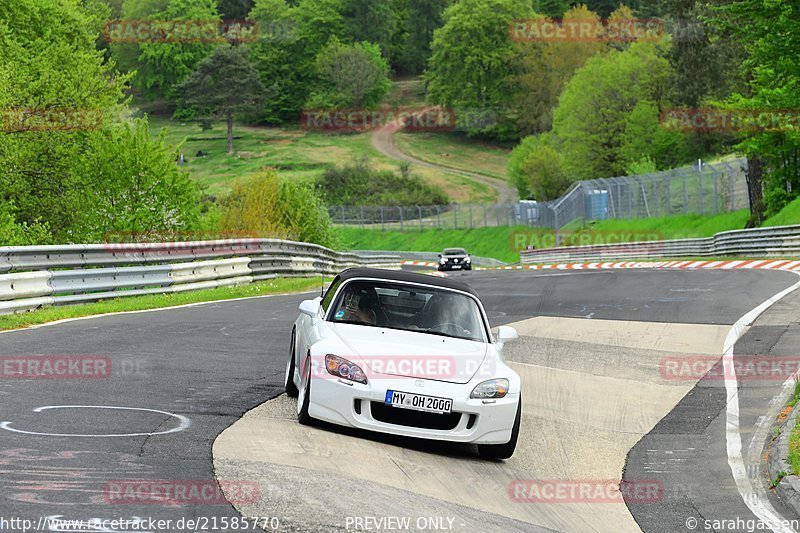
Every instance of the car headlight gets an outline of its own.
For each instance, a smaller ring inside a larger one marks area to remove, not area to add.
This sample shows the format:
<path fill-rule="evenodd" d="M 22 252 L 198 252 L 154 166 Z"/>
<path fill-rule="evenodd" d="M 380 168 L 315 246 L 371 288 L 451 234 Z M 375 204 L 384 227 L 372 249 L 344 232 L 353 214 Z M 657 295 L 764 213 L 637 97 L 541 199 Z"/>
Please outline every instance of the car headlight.
<path fill-rule="evenodd" d="M 493 399 L 505 397 L 509 389 L 509 380 L 502 378 L 485 381 L 477 385 L 473 390 L 470 396 L 473 399 Z"/>
<path fill-rule="evenodd" d="M 440 257 L 440 261 L 439 259 L 440 264 L 444 264 L 448 261 L 443 257 L 441 259 Z"/>
<path fill-rule="evenodd" d="M 466 257 L 465 260 L 465 262 L 469 263 L 471 262 L 471 258 L 470 257 Z"/>
<path fill-rule="evenodd" d="M 367 384 L 368 381 L 365 373 L 359 366 L 343 358 L 328 353 L 325 358 L 326 368 L 329 374 L 345 379 L 363 384 Z"/>

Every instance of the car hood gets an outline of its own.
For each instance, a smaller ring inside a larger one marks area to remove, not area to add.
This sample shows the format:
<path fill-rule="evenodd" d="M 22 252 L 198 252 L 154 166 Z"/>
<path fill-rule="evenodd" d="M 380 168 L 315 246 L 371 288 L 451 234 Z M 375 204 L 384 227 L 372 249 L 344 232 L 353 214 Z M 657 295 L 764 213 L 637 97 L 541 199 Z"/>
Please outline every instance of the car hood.
<path fill-rule="evenodd" d="M 331 328 L 343 343 L 350 350 L 350 354 L 336 354 L 346 358 L 351 354 L 356 356 L 365 365 L 368 376 L 398 376 L 463 384 L 468 383 L 480 368 L 487 354 L 488 348 L 486 343 L 422 333 L 350 324 L 332 324 Z"/>

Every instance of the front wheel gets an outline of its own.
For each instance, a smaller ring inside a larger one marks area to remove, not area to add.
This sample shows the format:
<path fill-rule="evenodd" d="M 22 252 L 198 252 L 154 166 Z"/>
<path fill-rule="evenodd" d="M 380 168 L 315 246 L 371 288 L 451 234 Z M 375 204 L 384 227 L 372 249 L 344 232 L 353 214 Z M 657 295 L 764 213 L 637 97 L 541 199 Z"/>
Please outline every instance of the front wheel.
<path fill-rule="evenodd" d="M 512 429 L 511 438 L 507 444 L 487 445 L 478 445 L 478 451 L 480 456 L 485 459 L 495 460 L 508 459 L 513 455 L 517 444 L 521 420 L 521 411 L 522 399 L 520 394 L 518 406 L 514 423 Z"/>
<path fill-rule="evenodd" d="M 311 386 L 311 362 L 309 358 L 307 361 L 306 375 L 303 376 L 304 382 L 302 389 L 299 390 L 297 409 L 298 422 L 303 425 L 313 425 L 314 419 L 309 414 L 309 410 Z"/>
<path fill-rule="evenodd" d="M 285 389 L 287 396 L 294 398 L 297 397 L 299 392 L 297 387 L 294 382 L 295 366 L 295 356 L 296 334 L 294 329 L 291 336 L 290 349 L 285 374 Z"/>

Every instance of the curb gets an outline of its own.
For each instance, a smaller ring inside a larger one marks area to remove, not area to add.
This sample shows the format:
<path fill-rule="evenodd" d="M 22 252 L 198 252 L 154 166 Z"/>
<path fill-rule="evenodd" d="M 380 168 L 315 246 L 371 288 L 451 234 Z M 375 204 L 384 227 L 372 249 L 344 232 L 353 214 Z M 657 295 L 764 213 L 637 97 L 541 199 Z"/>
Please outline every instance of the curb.
<path fill-rule="evenodd" d="M 800 271 L 800 260 L 779 260 L 769 259 L 764 260 L 712 261 L 673 261 L 651 262 L 603 262 L 581 263 L 543 264 L 500 267 L 479 267 L 474 269 L 479 271 L 484 270 L 600 270 L 623 269 L 755 269 Z"/>

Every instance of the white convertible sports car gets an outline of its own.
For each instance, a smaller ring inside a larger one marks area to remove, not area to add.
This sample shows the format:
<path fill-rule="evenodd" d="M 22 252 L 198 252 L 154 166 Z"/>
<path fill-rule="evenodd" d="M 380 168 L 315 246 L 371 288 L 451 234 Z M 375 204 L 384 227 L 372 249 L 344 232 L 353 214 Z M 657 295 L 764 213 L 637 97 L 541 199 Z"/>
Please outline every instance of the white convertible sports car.
<path fill-rule="evenodd" d="M 465 284 L 453 280 L 406 272 L 370 269 L 348 269 L 337 276 L 323 297 L 304 301 L 300 306 L 301 314 L 293 326 L 284 386 L 288 395 L 298 397 L 297 412 L 300 423 L 308 424 L 316 420 L 385 433 L 421 438 L 477 444 L 481 457 L 504 460 L 513 454 L 517 442 L 521 416 L 521 384 L 519 375 L 505 363 L 502 353 L 503 343 L 516 339 L 518 335 L 513 328 L 501 326 L 493 338 L 485 311 L 475 291 Z"/>

